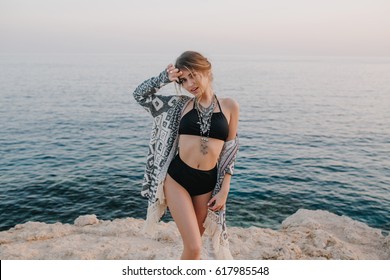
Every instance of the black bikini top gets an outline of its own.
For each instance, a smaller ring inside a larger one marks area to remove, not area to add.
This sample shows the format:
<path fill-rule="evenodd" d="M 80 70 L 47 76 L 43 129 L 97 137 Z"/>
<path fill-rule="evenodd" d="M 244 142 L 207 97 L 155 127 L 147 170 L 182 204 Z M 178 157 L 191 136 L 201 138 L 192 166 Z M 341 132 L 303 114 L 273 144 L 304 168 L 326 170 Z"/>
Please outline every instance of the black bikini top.
<path fill-rule="evenodd" d="M 215 112 L 212 114 L 209 138 L 212 138 L 221 140 L 226 141 L 229 133 L 229 129 L 228 122 L 222 111 L 222 110 L 219 102 L 217 98 L 218 107 L 219 105 L 220 112 Z M 201 136 L 200 129 L 199 119 L 197 110 L 195 108 L 195 101 L 193 109 L 186 113 L 182 118 L 180 122 L 179 129 L 179 135 L 183 134 L 190 135 Z"/>

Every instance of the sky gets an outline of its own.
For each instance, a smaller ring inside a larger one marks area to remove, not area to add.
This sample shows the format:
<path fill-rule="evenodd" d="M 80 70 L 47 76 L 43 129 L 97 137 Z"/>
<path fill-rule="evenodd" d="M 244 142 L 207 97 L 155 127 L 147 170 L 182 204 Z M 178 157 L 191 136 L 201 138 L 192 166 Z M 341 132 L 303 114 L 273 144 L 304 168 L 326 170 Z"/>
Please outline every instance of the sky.
<path fill-rule="evenodd" d="M 179 0 L 105 0 L 0 0 L 0 53 L 178 53 L 188 49 L 209 53 L 269 55 L 344 56 L 390 56 L 390 0 L 221 0 Z"/>

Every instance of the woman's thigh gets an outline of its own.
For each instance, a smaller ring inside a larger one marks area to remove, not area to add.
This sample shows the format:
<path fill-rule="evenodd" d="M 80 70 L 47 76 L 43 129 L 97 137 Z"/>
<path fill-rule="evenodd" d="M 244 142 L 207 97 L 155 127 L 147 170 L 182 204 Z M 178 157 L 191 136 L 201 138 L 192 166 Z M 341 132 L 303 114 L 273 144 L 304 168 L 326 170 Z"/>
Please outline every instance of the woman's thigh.
<path fill-rule="evenodd" d="M 170 212 L 181 234 L 185 246 L 186 245 L 199 245 L 201 242 L 201 235 L 199 230 L 197 218 L 196 214 L 191 197 L 187 191 L 179 184 L 168 175 L 167 175 L 164 186 L 164 191 L 168 206 Z"/>
<path fill-rule="evenodd" d="M 207 216 L 208 211 L 208 207 L 207 204 L 209 201 L 211 197 L 211 192 L 208 192 L 208 193 L 200 195 L 194 196 L 193 195 L 192 200 L 194 207 L 195 212 L 197 219 L 199 230 L 201 235 L 203 234 L 204 230 L 203 224 Z"/>

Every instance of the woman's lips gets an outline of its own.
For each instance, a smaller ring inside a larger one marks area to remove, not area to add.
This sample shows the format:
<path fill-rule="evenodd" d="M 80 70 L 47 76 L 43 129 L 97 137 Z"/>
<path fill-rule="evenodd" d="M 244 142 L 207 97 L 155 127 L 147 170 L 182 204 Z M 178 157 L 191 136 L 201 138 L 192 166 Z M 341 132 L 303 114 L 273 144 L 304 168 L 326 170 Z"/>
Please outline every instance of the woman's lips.
<path fill-rule="evenodd" d="M 198 90 L 198 87 L 197 87 L 193 89 L 190 91 L 194 93 Z"/>

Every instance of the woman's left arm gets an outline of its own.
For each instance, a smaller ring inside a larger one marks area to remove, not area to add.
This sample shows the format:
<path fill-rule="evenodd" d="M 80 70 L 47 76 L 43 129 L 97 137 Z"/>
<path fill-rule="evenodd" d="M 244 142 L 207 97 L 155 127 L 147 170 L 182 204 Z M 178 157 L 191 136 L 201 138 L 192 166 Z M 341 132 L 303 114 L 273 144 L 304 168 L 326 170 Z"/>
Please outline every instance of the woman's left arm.
<path fill-rule="evenodd" d="M 214 197 L 212 197 L 208 204 L 211 211 L 217 211 L 222 209 L 226 203 L 228 195 L 230 188 L 230 184 L 232 173 L 230 175 L 228 171 L 224 176 L 224 178 L 220 190 Z M 234 100 L 229 98 L 224 101 L 227 106 L 228 110 L 230 114 L 229 129 L 229 133 L 228 137 L 226 141 L 234 140 L 237 136 L 238 125 L 239 115 L 239 104 Z"/>

